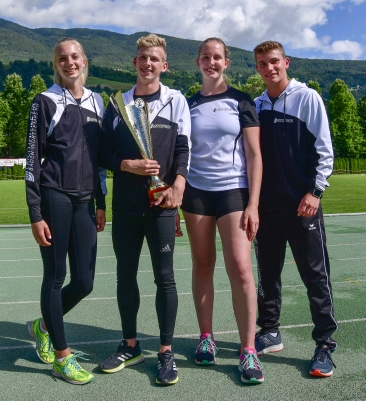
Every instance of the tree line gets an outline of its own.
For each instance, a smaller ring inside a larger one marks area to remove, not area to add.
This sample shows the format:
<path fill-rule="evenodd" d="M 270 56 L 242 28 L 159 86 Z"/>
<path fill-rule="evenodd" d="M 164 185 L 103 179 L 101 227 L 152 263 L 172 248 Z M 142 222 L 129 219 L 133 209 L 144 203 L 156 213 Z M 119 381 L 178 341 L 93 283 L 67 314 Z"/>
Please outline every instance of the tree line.
<path fill-rule="evenodd" d="M 44 73 L 31 76 L 27 75 L 24 79 L 19 73 L 14 72 L 7 75 L 1 83 L 0 102 L 0 158 L 21 158 L 25 156 L 28 115 L 32 100 L 36 94 L 40 93 L 52 84 L 51 76 L 52 64 L 43 63 Z M 366 95 L 358 103 L 352 93 L 343 80 L 336 79 L 331 86 L 328 99 L 323 99 L 328 112 L 335 156 L 341 158 L 366 159 Z M 184 71 L 179 73 L 172 71 L 170 77 L 173 81 L 173 87 L 180 89 L 188 97 L 200 90 L 199 73 L 195 74 Z M 250 94 L 253 99 L 265 90 L 265 85 L 259 74 L 253 74 L 242 83 L 228 77 L 228 84 Z M 113 73 L 104 67 L 92 67 L 91 71 L 95 77 L 99 74 L 102 79 L 115 79 Z M 322 89 L 318 82 L 309 80 L 307 85 L 322 95 Z M 132 84 L 136 79 L 135 72 L 131 70 L 123 76 Z M 104 89 L 101 93 L 105 106 L 109 101 L 109 96 Z M 27 62 L 14 63 L 11 68 L 20 68 L 20 64 Z M 0 62 L 0 80 L 4 67 Z M 29 88 L 25 88 L 23 80 L 29 83 Z M 121 71 L 115 71 L 117 78 Z M 49 83 L 44 78 L 44 74 L 48 77 Z M 38 63 L 28 61 L 30 65 Z"/>

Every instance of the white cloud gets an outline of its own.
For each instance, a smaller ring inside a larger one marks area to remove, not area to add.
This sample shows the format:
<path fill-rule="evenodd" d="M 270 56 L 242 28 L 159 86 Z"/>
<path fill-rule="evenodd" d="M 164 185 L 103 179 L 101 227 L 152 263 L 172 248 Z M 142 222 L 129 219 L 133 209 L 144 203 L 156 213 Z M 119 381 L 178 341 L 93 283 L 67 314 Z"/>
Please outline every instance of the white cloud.
<path fill-rule="evenodd" d="M 112 29 L 127 33 L 139 31 L 148 31 L 186 38 L 202 40 L 210 36 L 221 36 L 228 44 L 250 50 L 261 41 L 271 39 L 281 41 L 287 49 L 303 49 L 338 58 L 360 58 L 363 54 L 364 50 L 358 42 L 343 40 L 332 41 L 331 37 L 318 37 L 315 28 L 327 23 L 327 12 L 338 5 L 356 7 L 366 0 L 240 0 L 127 0 L 122 1 L 104 0 L 91 0 L 87 2 L 80 0 L 2 0 L 0 16 L 31 28 L 40 27 L 60 27 L 65 28 L 80 27 Z"/>
<path fill-rule="evenodd" d="M 340 41 L 334 41 L 330 46 L 326 46 L 323 50 L 324 54 L 338 55 L 338 58 L 357 59 L 362 55 L 364 50 L 361 45 L 357 42 L 346 40 Z"/>

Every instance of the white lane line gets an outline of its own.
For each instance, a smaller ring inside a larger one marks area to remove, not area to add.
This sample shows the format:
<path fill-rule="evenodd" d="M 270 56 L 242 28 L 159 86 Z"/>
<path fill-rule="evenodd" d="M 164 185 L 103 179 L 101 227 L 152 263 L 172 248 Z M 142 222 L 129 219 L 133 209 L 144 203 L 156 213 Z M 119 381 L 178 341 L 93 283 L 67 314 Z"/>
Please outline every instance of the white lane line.
<path fill-rule="evenodd" d="M 39 300 L 35 301 L 18 301 L 0 302 L 0 305 L 10 305 L 31 304 L 36 304 L 40 302 Z M 118 299 L 115 296 L 111 297 L 88 297 L 83 299 L 82 302 L 89 301 L 102 301 L 114 300 Z M 361 279 L 359 280 L 348 280 L 336 282 L 332 282 L 332 285 L 341 284 L 358 284 L 366 282 L 366 279 Z M 290 285 L 283 285 L 282 288 L 289 288 L 304 287 L 304 284 L 294 284 Z M 143 295 L 140 295 L 140 298 L 148 298 L 155 297 L 157 294 L 147 294 Z M 215 290 L 214 293 L 224 293 L 231 292 L 231 289 L 226 289 L 222 290 Z M 178 296 L 188 295 L 192 295 L 192 291 L 188 292 L 184 292 L 178 293 Z"/>
<path fill-rule="evenodd" d="M 34 239 L 30 232 L 24 233 L 26 232 L 20 233 L 17 232 L 17 236 L 19 234 L 28 234 L 28 237 L 26 238 L 8 238 L 8 235 L 7 238 L 1 238 L 1 234 L 0 237 L 0 242 L 5 241 L 34 241 Z M 98 239 L 105 238 L 111 239 L 111 235 L 107 235 L 101 236 L 98 235 Z"/>
<path fill-rule="evenodd" d="M 122 339 L 115 339 L 113 340 L 100 340 L 92 341 L 70 342 L 69 345 L 72 346 L 89 345 L 93 345 L 109 343 L 119 343 Z M 0 351 L 12 350 L 25 349 L 34 349 L 36 344 L 30 344 L 28 345 L 8 346 L 4 346 L 0 347 Z M 313 323 L 306 324 L 301 324 L 293 325 L 281 326 L 281 330 L 290 329 L 300 328 L 305 327 L 313 327 Z M 365 322 L 366 318 L 357 318 L 353 319 L 342 320 L 337 322 L 339 324 L 356 323 L 361 322 Z M 198 338 L 200 334 L 198 332 L 193 334 L 188 334 L 174 335 L 174 338 Z M 215 332 L 215 336 L 222 335 L 233 334 L 237 334 L 239 330 L 230 330 L 226 331 L 221 331 Z M 150 336 L 148 337 L 139 337 L 138 340 L 143 341 L 155 340 L 160 337 L 154 336 Z"/>
<path fill-rule="evenodd" d="M 330 257 L 330 261 L 353 261 L 362 260 L 366 259 L 366 255 L 365 257 L 355 258 L 334 258 Z M 43 259 L 37 258 L 33 259 L 18 259 L 0 260 L 0 262 L 19 262 L 36 261 L 40 261 Z M 115 260 L 115 256 L 97 256 L 97 259 L 110 259 L 114 258 Z M 185 253 L 175 253 L 174 256 L 185 255 L 189 255 L 192 253 L 189 252 Z M 287 264 L 296 264 L 294 263 L 296 262 L 293 261 L 289 262 L 285 262 L 285 266 Z M 142 257 L 150 257 L 150 255 L 139 255 Z"/>
<path fill-rule="evenodd" d="M 359 243 L 353 243 L 333 244 L 327 244 L 328 249 L 329 247 L 352 246 L 366 245 L 366 242 L 363 242 Z M 16 250 L 35 249 L 39 249 L 39 246 L 27 247 L 25 247 L 21 246 L 23 247 L 4 248 L 0 248 L 0 250 Z M 107 245 L 98 245 L 98 248 L 111 248 L 113 247 L 112 243 Z M 189 242 L 179 242 L 181 243 L 176 243 L 176 245 L 175 246 L 183 244 L 189 244 Z M 185 254 L 187 253 L 180 253 L 174 252 L 175 255 Z M 150 256 L 148 255 L 140 255 L 143 256 Z M 255 249 L 251 249 L 252 252 Z M 287 247 L 289 249 L 290 249 L 288 245 Z"/>
<path fill-rule="evenodd" d="M 39 249 L 39 246 L 26 247 L 22 246 L 21 247 L 5 248 L 0 248 L 0 250 L 16 250 L 33 249 Z M 104 245 L 99 245 L 98 243 L 98 248 L 108 247 L 111 248 L 114 246 L 112 244 Z"/>

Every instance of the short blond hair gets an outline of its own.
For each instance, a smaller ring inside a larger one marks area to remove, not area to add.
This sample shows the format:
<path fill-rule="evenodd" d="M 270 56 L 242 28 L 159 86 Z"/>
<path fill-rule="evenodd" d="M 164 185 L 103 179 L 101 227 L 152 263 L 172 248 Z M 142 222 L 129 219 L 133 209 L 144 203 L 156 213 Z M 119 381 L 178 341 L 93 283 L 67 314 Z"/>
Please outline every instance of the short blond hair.
<path fill-rule="evenodd" d="M 160 47 L 163 49 L 165 56 L 165 61 L 167 57 L 167 54 L 166 43 L 165 39 L 154 34 L 149 34 L 148 36 L 144 36 L 139 38 L 136 43 L 137 44 L 137 48 L 138 50 L 143 47 L 148 47 L 146 48 L 155 47 Z"/>
<path fill-rule="evenodd" d="M 281 43 L 274 41 L 266 41 L 259 44 L 254 48 L 255 60 L 256 60 L 258 54 L 263 54 L 268 52 L 272 50 L 278 50 L 285 59 L 286 57 L 285 51 Z"/>
<path fill-rule="evenodd" d="M 72 42 L 76 44 L 78 46 L 85 61 L 85 65 L 83 68 L 81 75 L 81 85 L 85 85 L 88 75 L 88 60 L 84 51 L 83 47 L 76 39 L 68 37 L 64 37 L 58 41 L 54 47 L 53 52 L 53 59 L 54 79 L 54 83 L 55 83 L 61 86 L 62 82 L 62 78 L 58 71 L 56 67 L 57 57 L 57 50 L 58 46 L 66 42 Z"/>

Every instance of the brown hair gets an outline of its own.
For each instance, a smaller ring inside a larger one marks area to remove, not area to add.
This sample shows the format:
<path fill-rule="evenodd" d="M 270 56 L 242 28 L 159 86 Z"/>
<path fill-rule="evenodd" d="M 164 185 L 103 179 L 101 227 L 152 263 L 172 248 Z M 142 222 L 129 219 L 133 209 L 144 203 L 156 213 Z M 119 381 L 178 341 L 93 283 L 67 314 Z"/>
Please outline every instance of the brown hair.
<path fill-rule="evenodd" d="M 274 41 L 266 41 L 257 45 L 254 49 L 255 58 L 256 60 L 257 54 L 261 54 L 266 53 L 272 50 L 279 50 L 283 57 L 286 58 L 285 50 L 284 49 L 281 43 Z"/>
<path fill-rule="evenodd" d="M 226 59 L 228 59 L 230 55 L 230 52 L 227 46 L 224 41 L 220 38 L 215 37 L 211 37 L 206 39 L 200 44 L 200 46 L 198 52 L 198 57 L 200 57 L 201 52 L 204 45 L 209 42 L 216 42 L 222 45 L 224 49 L 225 60 Z"/>
<path fill-rule="evenodd" d="M 76 39 L 68 37 L 64 37 L 58 41 L 54 47 L 53 52 L 53 57 L 54 79 L 54 83 L 61 85 L 62 81 L 62 80 L 61 76 L 57 70 L 56 66 L 57 58 L 57 50 L 58 46 L 66 42 L 72 42 L 76 44 L 79 48 L 81 52 L 82 56 L 85 60 L 85 65 L 83 68 L 81 75 L 81 84 L 84 85 L 87 79 L 88 75 L 88 61 L 86 55 L 82 46 Z"/>
<path fill-rule="evenodd" d="M 165 60 L 163 61 L 166 61 L 167 55 L 166 43 L 165 39 L 154 34 L 150 34 L 150 35 L 142 37 L 139 38 L 136 43 L 137 45 L 137 49 L 139 49 L 142 47 L 149 47 L 147 48 L 154 47 L 160 47 L 163 49 L 165 56 Z"/>

